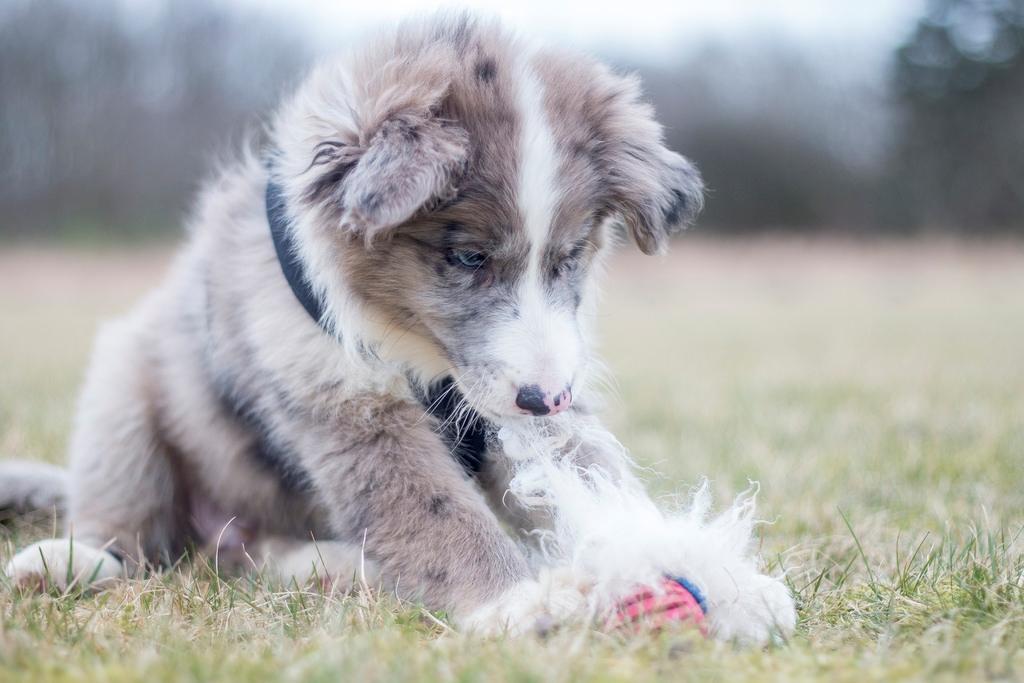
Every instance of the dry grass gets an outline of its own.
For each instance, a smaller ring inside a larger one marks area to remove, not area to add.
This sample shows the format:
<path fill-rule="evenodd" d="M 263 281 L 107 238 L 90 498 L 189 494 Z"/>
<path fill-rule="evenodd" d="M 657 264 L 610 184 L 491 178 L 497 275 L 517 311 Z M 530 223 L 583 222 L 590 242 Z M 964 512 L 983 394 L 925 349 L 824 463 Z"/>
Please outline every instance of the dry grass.
<path fill-rule="evenodd" d="M 566 631 L 542 640 L 481 642 L 447 631 L 414 607 L 379 596 L 348 598 L 217 578 L 205 564 L 131 583 L 99 596 L 22 597 L 0 583 L 0 679 L 5 681 L 150 680 L 661 680 L 768 680 L 1019 679 L 1024 676 L 1024 554 L 1024 246 L 915 243 L 862 246 L 798 242 L 705 243 L 688 240 L 666 259 L 652 260 L 625 254 L 613 264 L 601 326 L 606 354 L 620 386 L 605 413 L 637 457 L 660 472 L 651 485 L 663 493 L 680 490 L 705 473 L 725 500 L 755 479 L 761 482 L 760 512 L 775 522 L 763 529 L 763 552 L 776 568 L 784 568 L 802 606 L 799 633 L 784 647 L 745 653 L 675 633 L 629 639 Z M 60 461 L 91 334 L 98 319 L 123 309 L 161 273 L 164 252 L 76 253 L 44 250 L 0 253 L 0 454 Z M 21 526 L 6 535 L 0 559 L 40 529 Z"/>

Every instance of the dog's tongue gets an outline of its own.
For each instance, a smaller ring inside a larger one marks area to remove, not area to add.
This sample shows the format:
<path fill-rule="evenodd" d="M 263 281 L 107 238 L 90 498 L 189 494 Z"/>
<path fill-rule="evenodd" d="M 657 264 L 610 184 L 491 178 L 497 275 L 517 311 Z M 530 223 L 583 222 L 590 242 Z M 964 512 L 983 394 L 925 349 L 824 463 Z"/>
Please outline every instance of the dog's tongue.
<path fill-rule="evenodd" d="M 658 591 L 647 588 L 642 588 L 632 595 L 621 601 L 609 625 L 615 627 L 631 625 L 656 629 L 660 629 L 674 623 L 689 623 L 698 628 L 703 636 L 707 636 L 707 630 L 704 612 L 698 599 L 693 593 L 676 580 L 666 577 L 662 581 Z"/>

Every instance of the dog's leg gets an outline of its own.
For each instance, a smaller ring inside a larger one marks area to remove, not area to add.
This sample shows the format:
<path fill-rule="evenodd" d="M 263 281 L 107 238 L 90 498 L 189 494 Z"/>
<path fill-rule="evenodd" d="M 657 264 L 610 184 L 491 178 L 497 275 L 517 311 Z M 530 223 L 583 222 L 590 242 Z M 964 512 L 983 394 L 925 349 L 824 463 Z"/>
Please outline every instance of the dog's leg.
<path fill-rule="evenodd" d="M 369 397 L 338 412 L 337 422 L 328 429 L 306 428 L 308 439 L 300 451 L 339 537 L 365 543 L 366 554 L 376 562 L 386 583 L 394 587 L 399 596 L 421 600 L 430 608 L 450 610 L 458 622 L 485 631 L 526 630 L 545 613 L 545 606 L 565 604 L 566 600 L 545 603 L 538 598 L 549 594 L 532 578 L 522 551 L 503 530 L 474 483 L 465 475 L 419 406 L 397 402 L 392 398 Z"/>
<path fill-rule="evenodd" d="M 106 585 L 116 576 L 136 570 L 143 561 L 168 560 L 173 538 L 179 534 L 175 502 L 177 484 L 171 461 L 152 422 L 147 389 L 151 380 L 143 357 L 146 341 L 131 320 L 108 327 L 100 337 L 81 398 L 70 450 L 69 494 L 66 538 L 43 541 L 21 551 L 8 564 L 7 573 L 17 585 L 66 588 L 73 582 L 81 588 Z"/>

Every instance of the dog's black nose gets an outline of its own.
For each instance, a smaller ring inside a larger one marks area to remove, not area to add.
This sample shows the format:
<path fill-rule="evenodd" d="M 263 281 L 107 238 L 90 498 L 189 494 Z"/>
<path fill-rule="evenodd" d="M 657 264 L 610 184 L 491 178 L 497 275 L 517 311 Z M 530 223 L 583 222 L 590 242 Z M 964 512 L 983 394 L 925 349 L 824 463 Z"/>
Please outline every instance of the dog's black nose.
<path fill-rule="evenodd" d="M 532 385 L 526 385 L 519 388 L 516 399 L 516 405 L 521 409 L 529 412 L 536 416 L 546 415 L 550 412 L 550 408 L 545 401 L 545 394 L 537 384 Z"/>

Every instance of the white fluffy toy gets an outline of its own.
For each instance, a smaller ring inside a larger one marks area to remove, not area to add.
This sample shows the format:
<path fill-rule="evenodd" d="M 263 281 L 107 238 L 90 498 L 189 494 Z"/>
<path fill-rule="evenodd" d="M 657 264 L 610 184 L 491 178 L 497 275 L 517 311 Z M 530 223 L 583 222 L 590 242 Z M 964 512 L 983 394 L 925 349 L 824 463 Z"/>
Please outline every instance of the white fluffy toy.
<path fill-rule="evenodd" d="M 758 645 L 789 636 L 795 628 L 796 614 L 792 594 L 780 579 L 763 574 L 754 543 L 756 485 L 738 498 L 730 508 L 715 516 L 710 515 L 711 497 L 706 481 L 690 496 L 687 505 L 661 508 L 646 493 L 631 471 L 635 468 L 622 445 L 595 421 L 566 414 L 556 419 L 530 420 L 500 429 L 497 436 L 511 462 L 510 501 L 548 519 L 547 528 L 532 531 L 531 553 L 550 590 L 553 576 L 570 577 L 580 597 L 564 605 L 559 617 L 608 624 L 661 615 L 657 622 L 691 620 L 716 639 Z M 677 584 L 685 589 L 666 597 Z"/>

